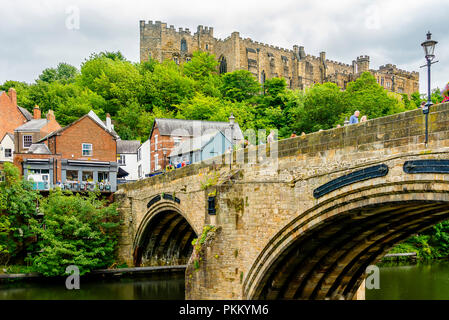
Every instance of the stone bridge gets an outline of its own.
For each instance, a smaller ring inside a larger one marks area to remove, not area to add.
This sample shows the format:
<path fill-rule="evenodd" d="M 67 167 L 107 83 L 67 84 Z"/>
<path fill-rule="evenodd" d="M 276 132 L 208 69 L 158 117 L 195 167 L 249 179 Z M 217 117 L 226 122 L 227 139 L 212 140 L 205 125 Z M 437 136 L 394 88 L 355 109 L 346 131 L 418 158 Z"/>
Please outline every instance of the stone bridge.
<path fill-rule="evenodd" d="M 243 149 L 233 154 L 232 170 L 229 166 L 230 154 L 215 158 L 213 163 L 196 164 L 165 174 L 122 186 L 115 196 L 119 204 L 123 221 L 120 243 L 120 257 L 130 265 L 139 266 L 188 264 L 186 272 L 186 299 L 355 299 L 364 279 L 367 266 L 374 264 L 394 245 L 449 217 L 449 103 L 432 106 L 429 116 L 429 143 L 425 146 L 425 117 L 419 109 L 358 124 L 279 141 L 270 145 Z M 191 240 L 200 237 L 194 247 Z M 215 226 L 211 230 L 203 228 L 209 225 Z"/>

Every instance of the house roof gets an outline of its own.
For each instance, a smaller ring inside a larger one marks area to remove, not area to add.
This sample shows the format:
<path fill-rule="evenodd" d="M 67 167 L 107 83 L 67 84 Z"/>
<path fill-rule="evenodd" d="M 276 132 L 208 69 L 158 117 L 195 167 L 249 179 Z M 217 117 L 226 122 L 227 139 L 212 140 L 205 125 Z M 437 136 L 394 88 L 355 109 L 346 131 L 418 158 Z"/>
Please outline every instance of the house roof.
<path fill-rule="evenodd" d="M 169 157 L 176 156 L 180 154 L 183 154 L 199 150 L 201 150 L 211 141 L 212 141 L 217 134 L 224 135 L 221 131 L 217 130 L 213 131 L 204 135 L 183 141 L 179 146 L 173 149 L 169 156 Z"/>
<path fill-rule="evenodd" d="M 136 140 L 117 140 L 117 154 L 135 154 L 140 146 L 140 141 Z"/>
<path fill-rule="evenodd" d="M 119 138 L 119 136 L 115 131 L 114 129 L 109 130 L 106 125 L 105 121 L 103 121 L 97 116 L 95 112 L 91 110 L 87 115 L 101 126 L 106 130 L 111 133 L 117 138 Z"/>
<path fill-rule="evenodd" d="M 48 120 L 46 119 L 32 119 L 32 120 L 27 122 L 19 127 L 15 129 L 15 131 L 22 132 L 29 132 L 38 131 L 48 123 Z"/>
<path fill-rule="evenodd" d="M 18 108 L 24 116 L 25 117 L 27 121 L 31 121 L 33 119 L 33 115 L 26 109 L 22 107 L 18 106 Z"/>
<path fill-rule="evenodd" d="M 32 144 L 28 150 L 27 154 L 28 153 L 37 154 L 51 154 L 51 152 L 47 146 L 48 145 L 42 144 L 44 143 L 41 143 L 37 144 Z"/>
<path fill-rule="evenodd" d="M 116 139 L 120 138 L 119 137 L 112 129 L 112 132 L 108 130 L 106 126 L 98 117 L 93 111 L 90 111 L 89 113 L 81 117 L 75 121 L 68 125 L 64 127 L 49 134 L 38 141 L 36 142 L 41 142 L 51 137 L 59 134 L 67 129 L 80 121 L 85 118 L 88 117 L 96 123 L 103 129 Z"/>
<path fill-rule="evenodd" d="M 14 141 L 14 135 L 10 133 L 5 133 L 5 134 L 0 141 L 0 143 L 3 142 L 6 136 L 10 137 L 11 140 Z"/>
<path fill-rule="evenodd" d="M 151 138 L 156 122 L 158 127 L 160 135 L 171 136 L 182 136 L 186 137 L 201 136 L 213 130 L 218 130 L 222 132 L 230 141 L 230 137 L 227 136 L 230 135 L 230 127 L 229 122 L 221 122 L 197 120 L 171 119 L 161 118 L 156 118 L 153 123 L 153 126 L 150 135 Z M 239 140 L 243 139 L 243 135 L 238 123 L 235 123 L 233 136 L 234 140 Z"/>

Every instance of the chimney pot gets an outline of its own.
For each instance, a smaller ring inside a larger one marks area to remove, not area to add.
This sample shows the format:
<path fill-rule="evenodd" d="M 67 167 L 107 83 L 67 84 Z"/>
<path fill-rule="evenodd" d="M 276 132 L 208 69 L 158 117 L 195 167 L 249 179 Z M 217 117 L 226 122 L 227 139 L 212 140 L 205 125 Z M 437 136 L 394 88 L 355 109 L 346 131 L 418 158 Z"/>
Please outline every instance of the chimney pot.
<path fill-rule="evenodd" d="M 35 105 L 35 106 L 33 110 L 33 119 L 41 119 L 41 111 L 38 105 Z"/>
<path fill-rule="evenodd" d="M 46 117 L 48 121 L 52 121 L 55 120 L 55 116 L 53 110 L 49 110 L 46 116 Z"/>
<path fill-rule="evenodd" d="M 17 94 L 15 89 L 14 88 L 10 88 L 8 92 L 8 94 L 14 106 L 17 106 Z"/>

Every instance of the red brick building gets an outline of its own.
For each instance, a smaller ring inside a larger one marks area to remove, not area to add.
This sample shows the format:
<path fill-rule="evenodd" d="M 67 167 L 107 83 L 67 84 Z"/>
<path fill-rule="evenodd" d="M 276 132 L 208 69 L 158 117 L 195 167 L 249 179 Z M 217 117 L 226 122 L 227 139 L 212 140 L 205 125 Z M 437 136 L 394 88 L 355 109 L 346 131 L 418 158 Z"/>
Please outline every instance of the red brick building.
<path fill-rule="evenodd" d="M 0 90 L 0 137 L 4 137 L 5 133 L 13 133 L 16 128 L 31 120 L 32 118 L 31 114 L 25 109 L 17 105 L 17 94 L 15 90 L 11 88 L 8 93 Z"/>
<path fill-rule="evenodd" d="M 116 191 L 117 169 L 117 158 L 116 141 L 118 137 L 110 126 L 101 121 L 93 111 L 69 125 L 53 132 L 43 137 L 30 147 L 30 151 L 26 153 L 15 154 L 14 163 L 23 170 L 24 177 L 33 177 L 33 181 L 50 181 L 44 185 L 44 189 L 48 189 L 57 184 L 68 190 L 75 191 L 92 190 L 98 187 L 100 191 L 111 192 Z"/>
<path fill-rule="evenodd" d="M 61 127 L 57 121 L 56 122 L 55 116 L 52 110 L 49 110 L 45 118 L 41 118 L 41 113 L 40 108 L 36 105 L 33 111 L 33 119 L 18 127 L 14 131 L 15 153 L 27 153 L 32 144 L 35 143 L 50 133 L 57 130 L 61 129 Z"/>

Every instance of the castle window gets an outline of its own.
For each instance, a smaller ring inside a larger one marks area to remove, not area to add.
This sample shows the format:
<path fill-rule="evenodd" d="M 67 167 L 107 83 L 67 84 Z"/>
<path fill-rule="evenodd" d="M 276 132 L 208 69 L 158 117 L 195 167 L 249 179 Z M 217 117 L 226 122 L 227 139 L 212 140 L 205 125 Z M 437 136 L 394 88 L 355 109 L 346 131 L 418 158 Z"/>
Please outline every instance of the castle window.
<path fill-rule="evenodd" d="M 207 51 L 209 48 L 208 44 L 205 44 L 207 45 L 205 46 Z"/>
<path fill-rule="evenodd" d="M 261 78 L 261 83 L 264 84 L 266 80 L 266 76 L 265 71 L 262 71 Z"/>
<path fill-rule="evenodd" d="M 181 50 L 182 52 L 186 52 L 187 50 L 187 43 L 185 39 L 182 39 L 181 42 Z"/>
<path fill-rule="evenodd" d="M 220 74 L 228 72 L 227 71 L 227 64 L 226 60 L 224 56 L 222 56 L 220 60 L 219 71 Z"/>

